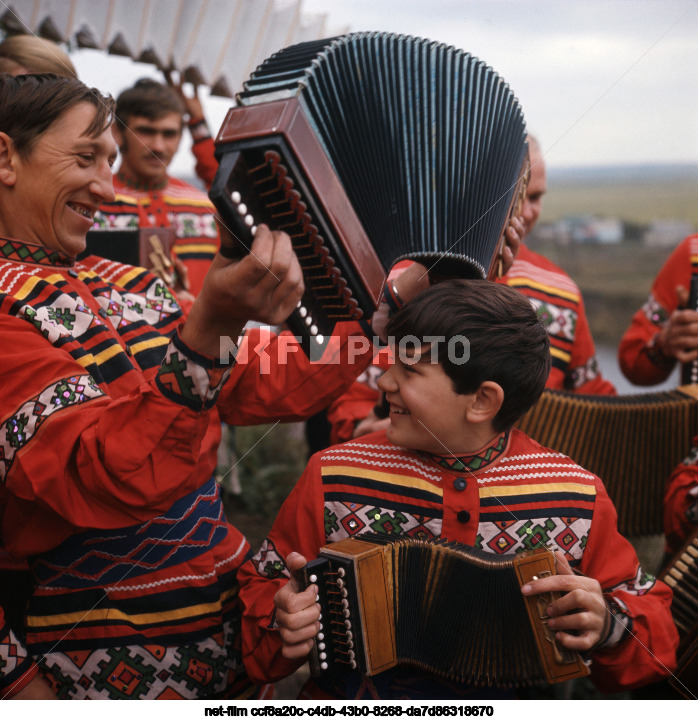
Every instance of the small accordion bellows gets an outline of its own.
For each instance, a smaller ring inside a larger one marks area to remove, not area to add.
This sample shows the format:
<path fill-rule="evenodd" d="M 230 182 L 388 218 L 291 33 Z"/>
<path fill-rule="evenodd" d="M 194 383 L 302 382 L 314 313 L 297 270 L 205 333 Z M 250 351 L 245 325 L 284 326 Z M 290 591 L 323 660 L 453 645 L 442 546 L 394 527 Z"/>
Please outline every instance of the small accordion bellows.
<path fill-rule="evenodd" d="M 536 404 L 516 423 L 517 427 L 544 446 L 566 454 L 586 469 L 600 477 L 617 509 L 619 531 L 626 536 L 663 533 L 662 515 L 664 486 L 671 472 L 686 455 L 694 435 L 698 434 L 698 401 L 695 395 L 698 386 L 684 386 L 672 391 L 620 396 L 590 396 L 546 389 Z"/>
<path fill-rule="evenodd" d="M 248 247 L 252 229 L 261 221 L 290 235 L 304 271 L 307 290 L 301 305 L 305 310 L 299 326 L 313 337 L 331 332 L 336 321 L 370 315 L 377 305 L 387 271 L 398 259 L 417 259 L 439 275 L 484 278 L 495 274 L 501 241 L 516 203 L 521 201 L 527 170 L 525 126 L 520 105 L 506 83 L 484 62 L 459 49 L 422 39 L 383 33 L 357 33 L 285 48 L 264 62 L 245 84 L 216 139 L 220 168 L 210 194 L 224 222 Z"/>
<path fill-rule="evenodd" d="M 558 645 L 545 624 L 545 610 L 552 599 L 549 593 L 532 598 L 521 596 L 520 587 L 532 579 L 554 573 L 554 558 L 547 549 L 500 557 L 446 541 L 426 541 L 376 534 L 366 534 L 333 543 L 321 549 L 319 558 L 306 565 L 304 582 L 318 584 L 322 629 L 316 638 L 310 664 L 313 675 L 348 673 L 355 670 L 372 676 L 402 663 L 415 666 L 444 679 L 470 686 L 522 687 L 588 675 L 588 669 L 578 654 Z"/>

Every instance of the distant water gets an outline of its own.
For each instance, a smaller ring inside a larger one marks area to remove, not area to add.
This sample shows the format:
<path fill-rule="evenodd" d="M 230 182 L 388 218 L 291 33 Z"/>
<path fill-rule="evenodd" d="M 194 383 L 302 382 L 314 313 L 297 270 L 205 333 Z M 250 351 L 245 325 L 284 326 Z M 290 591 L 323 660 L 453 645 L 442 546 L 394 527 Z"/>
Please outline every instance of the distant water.
<path fill-rule="evenodd" d="M 617 361 L 617 348 L 608 346 L 597 346 L 597 354 L 603 376 L 614 384 L 619 394 L 625 395 L 652 392 L 662 390 L 672 390 L 677 387 L 680 383 L 679 371 L 678 367 L 672 372 L 667 381 L 659 385 L 650 387 L 632 385 L 623 375 Z"/>

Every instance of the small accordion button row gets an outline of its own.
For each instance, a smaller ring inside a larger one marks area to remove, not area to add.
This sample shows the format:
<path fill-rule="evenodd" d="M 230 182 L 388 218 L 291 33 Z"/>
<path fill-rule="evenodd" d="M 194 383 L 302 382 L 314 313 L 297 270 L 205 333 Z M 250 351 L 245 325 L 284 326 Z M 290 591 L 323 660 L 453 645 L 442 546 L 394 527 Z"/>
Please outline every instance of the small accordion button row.
<path fill-rule="evenodd" d="M 242 201 L 242 197 L 240 191 L 233 191 L 231 194 L 231 199 L 236 211 L 242 218 L 245 225 L 249 228 L 252 235 L 256 234 L 257 226 L 253 217 L 248 211 L 247 205 Z"/>
<path fill-rule="evenodd" d="M 327 670 L 328 668 L 327 656 L 325 639 L 324 626 L 322 622 L 322 615 L 321 613 L 318 620 L 319 624 L 319 630 L 315 637 L 315 641 L 320 669 L 323 670 Z M 317 584 L 319 580 L 317 574 L 311 574 L 308 579 L 310 583 Z M 316 602 L 320 600 L 319 595 L 316 595 Z"/>

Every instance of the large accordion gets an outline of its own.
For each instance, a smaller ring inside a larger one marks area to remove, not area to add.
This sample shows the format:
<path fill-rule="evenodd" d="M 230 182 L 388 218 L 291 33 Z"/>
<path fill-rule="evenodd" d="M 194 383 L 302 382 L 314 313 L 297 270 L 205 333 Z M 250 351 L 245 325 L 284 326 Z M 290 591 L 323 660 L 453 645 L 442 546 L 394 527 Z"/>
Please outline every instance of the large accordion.
<path fill-rule="evenodd" d="M 305 340 L 321 346 L 338 321 L 371 316 L 379 301 L 387 271 L 398 259 L 416 259 L 439 275 L 482 278 L 496 275 L 497 259 L 510 217 L 523 196 L 528 163 L 525 125 L 520 105 L 507 84 L 486 63 L 454 47 L 414 37 L 365 32 L 301 44 L 281 50 L 258 67 L 237 97 L 237 106 L 230 109 L 215 141 L 219 170 L 210 193 L 222 223 L 236 239 L 234 251 L 225 246 L 223 253 L 247 252 L 255 226 L 262 222 L 289 233 L 304 273 L 306 291 L 289 325 Z"/>
<path fill-rule="evenodd" d="M 544 547 L 514 555 L 495 556 L 470 547 L 441 540 L 427 541 L 370 533 L 329 544 L 304 568 L 304 582 L 317 584 L 322 627 L 316 637 L 310 661 L 312 675 L 336 675 L 356 671 L 374 676 L 399 664 L 415 666 L 440 678 L 474 687 L 520 688 L 571 679 L 590 673 L 579 654 L 560 646 L 546 624 L 546 611 L 553 594 L 524 597 L 519 590 L 526 582 L 555 573 L 553 553 Z"/>

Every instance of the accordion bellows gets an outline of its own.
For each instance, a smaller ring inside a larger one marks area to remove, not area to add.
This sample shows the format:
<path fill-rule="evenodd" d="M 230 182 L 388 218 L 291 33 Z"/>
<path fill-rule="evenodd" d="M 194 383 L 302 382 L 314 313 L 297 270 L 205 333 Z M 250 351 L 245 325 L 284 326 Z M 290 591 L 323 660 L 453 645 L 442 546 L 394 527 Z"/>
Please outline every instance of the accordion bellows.
<path fill-rule="evenodd" d="M 329 279 L 344 290 L 344 283 L 336 278 L 337 269 L 354 297 L 353 318 L 373 311 L 387 270 L 400 258 L 418 259 L 438 274 L 482 278 L 493 275 L 499 244 L 522 186 L 527 158 L 523 112 L 508 85 L 483 61 L 450 46 L 415 37 L 365 32 L 288 47 L 269 58 L 252 74 L 227 117 L 216 141 L 221 168 L 211 195 L 225 221 L 235 222 L 235 206 L 227 200 L 236 189 L 245 199 L 245 212 L 254 207 L 254 222 L 275 223 L 274 205 L 261 202 L 255 186 L 272 195 L 263 178 L 255 175 L 265 163 L 273 176 L 283 166 L 283 183 L 292 178 L 293 189 L 300 192 L 305 220 L 299 214 L 289 233 L 312 271 L 305 275 L 311 293 L 316 272 L 313 259 L 325 266 L 328 253 L 335 275 Z M 313 179 L 306 166 L 314 162 L 319 150 L 341 190 L 341 199 L 330 181 Z M 310 147 L 291 137 L 297 130 L 296 114 L 302 115 L 316 144 Z M 225 160 L 229 153 L 246 155 L 245 174 Z M 269 155 L 269 138 L 279 134 L 286 136 Z M 364 233 L 372 252 L 356 251 Z M 298 198 L 287 197 L 290 212 L 298 207 Z M 336 218 L 346 207 L 351 223 Z M 378 265 L 379 279 L 374 282 L 370 264 Z"/>
<path fill-rule="evenodd" d="M 287 92 L 297 95 L 371 241 L 387 269 L 400 257 L 419 258 L 430 264 L 444 257 L 474 267 L 475 277 L 486 277 L 517 183 L 525 156 L 525 125 L 519 104 L 505 81 L 482 61 L 461 50 L 424 39 L 381 33 L 358 33 L 335 38 L 322 47 L 313 42 L 308 48 L 289 48 L 274 55 L 253 74 L 238 99 L 243 104 L 253 104 L 270 93 Z"/>

